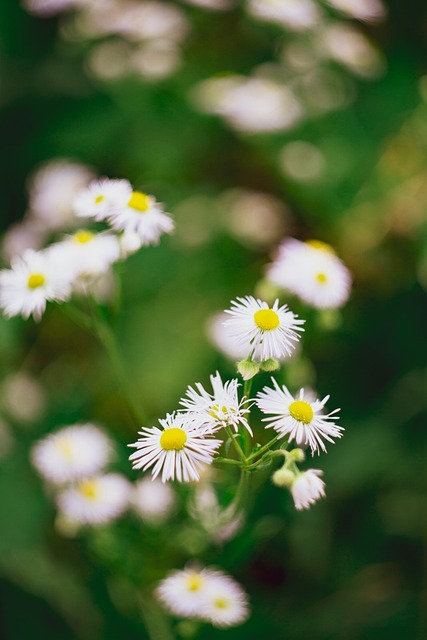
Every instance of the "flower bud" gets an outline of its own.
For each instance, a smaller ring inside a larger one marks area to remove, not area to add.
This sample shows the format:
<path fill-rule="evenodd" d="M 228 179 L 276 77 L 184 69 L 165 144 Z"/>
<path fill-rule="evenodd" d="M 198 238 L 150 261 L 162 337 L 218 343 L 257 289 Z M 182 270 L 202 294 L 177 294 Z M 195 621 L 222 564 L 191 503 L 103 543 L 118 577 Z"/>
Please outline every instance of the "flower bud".
<path fill-rule="evenodd" d="M 237 369 L 240 374 L 244 380 L 248 380 L 254 377 L 259 371 L 260 367 L 259 363 L 251 360 L 243 360 L 237 363 Z"/>
<path fill-rule="evenodd" d="M 260 363 L 260 366 L 261 370 L 268 372 L 273 372 L 279 369 L 280 365 L 278 361 L 274 358 L 270 358 Z"/>
<path fill-rule="evenodd" d="M 289 454 L 294 461 L 297 462 L 301 462 L 305 460 L 305 453 L 302 449 L 298 448 L 295 448 L 289 452 Z"/>
<path fill-rule="evenodd" d="M 272 480 L 273 484 L 277 486 L 286 488 L 291 486 L 295 478 L 294 473 L 288 469 L 282 467 L 273 473 Z"/>

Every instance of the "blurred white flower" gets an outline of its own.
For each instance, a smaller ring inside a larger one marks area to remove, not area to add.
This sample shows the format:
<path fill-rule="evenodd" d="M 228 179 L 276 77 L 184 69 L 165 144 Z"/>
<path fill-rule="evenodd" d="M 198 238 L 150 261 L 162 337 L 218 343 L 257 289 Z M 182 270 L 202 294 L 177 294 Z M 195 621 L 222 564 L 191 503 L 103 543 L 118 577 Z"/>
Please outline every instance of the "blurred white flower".
<path fill-rule="evenodd" d="M 241 346 L 245 346 L 247 357 L 251 356 L 253 359 L 262 361 L 272 358 L 280 359 L 291 354 L 300 337 L 298 333 L 304 330 L 301 325 L 306 321 L 300 319 L 288 309 L 287 305 L 278 306 L 280 302 L 276 299 L 272 307 L 260 299 L 256 299 L 250 296 L 232 301 L 232 309 L 225 312 L 231 317 L 225 322 L 225 326 L 229 333 Z"/>
<path fill-rule="evenodd" d="M 165 39 L 175 42 L 182 42 L 189 30 L 189 25 L 183 12 L 180 8 L 172 4 L 152 0 L 137 2 L 130 0 L 120 0 L 116 5 L 116 10 L 109 16 L 104 16 L 104 20 L 109 20 L 109 32 L 117 33 L 133 41 L 156 39 Z"/>
<path fill-rule="evenodd" d="M 44 17 L 52 16 L 72 8 L 85 4 L 89 0 L 22 0 L 24 7 L 31 13 Z"/>
<path fill-rule="evenodd" d="M 209 79 L 199 84 L 193 91 L 193 97 L 196 105 L 206 112 L 221 115 L 231 126 L 240 131 L 251 133 L 265 133 L 284 130 L 291 128 L 304 116 L 302 106 L 289 88 L 271 79 L 259 77 L 228 76 Z"/>
<path fill-rule="evenodd" d="M 232 360 L 239 361 L 247 356 L 247 347 L 237 342 L 235 338 L 231 335 L 225 326 L 225 321 L 229 318 L 225 312 L 221 312 L 211 317 L 208 321 L 206 329 L 208 337 L 214 346 L 221 351 L 224 355 Z"/>
<path fill-rule="evenodd" d="M 2 383 L 1 390 L 2 403 L 9 416 L 20 422 L 35 422 L 40 419 L 43 414 L 46 407 L 46 395 L 44 390 L 38 381 L 28 373 L 22 371 L 17 373 L 7 376 Z M 25 402 L 21 401 L 25 397 Z"/>
<path fill-rule="evenodd" d="M 21 315 L 26 319 L 32 315 L 36 321 L 40 320 L 45 310 L 47 301 L 53 301 L 62 302 L 70 296 L 71 290 L 71 273 L 58 271 L 47 252 L 36 252 L 28 249 L 21 257 L 16 257 L 12 260 L 11 269 L 0 271 L 0 307 L 7 317 Z"/>
<path fill-rule="evenodd" d="M 49 230 L 55 231 L 67 228 L 68 226 L 76 224 L 77 220 L 73 212 L 73 202 L 77 193 L 86 187 L 93 178 L 93 173 L 87 166 L 64 159 L 57 159 L 43 165 L 29 180 L 29 210 L 28 215 L 43 224 Z"/>
<path fill-rule="evenodd" d="M 311 399 L 310 394 L 304 393 L 304 389 L 300 390 L 298 396 L 294 397 L 284 384 L 281 388 L 273 377 L 272 380 L 275 389 L 267 387 L 257 394 L 257 399 L 256 403 L 262 412 L 273 417 L 263 418 L 263 422 L 267 422 L 267 428 L 273 427 L 281 437 L 287 436 L 290 443 L 293 439 L 299 445 L 309 445 L 313 456 L 316 451 L 320 455 L 320 449 L 326 453 L 325 440 L 334 444 L 334 438 L 340 438 L 344 429 L 335 423 L 338 418 L 337 414 L 340 410 L 336 409 L 325 416 L 323 412 L 324 407 L 330 396 L 325 396 L 323 400 Z"/>
<path fill-rule="evenodd" d="M 128 233 L 136 233 L 140 237 L 141 245 L 157 244 L 161 236 L 165 233 L 170 234 L 174 229 L 174 222 L 170 216 L 162 210 L 160 203 L 157 203 L 154 197 L 138 191 L 133 191 L 127 201 L 119 205 L 109 212 L 108 217 L 108 221 L 114 229 Z"/>
<path fill-rule="evenodd" d="M 130 62 L 132 69 L 143 78 L 148 80 L 155 81 L 161 80 L 170 76 L 178 69 L 181 63 L 181 56 L 180 51 L 173 41 L 160 39 L 148 42 L 141 45 L 132 52 Z"/>
<path fill-rule="evenodd" d="M 35 444 L 31 453 L 32 463 L 40 474 L 47 480 L 54 483 L 64 483 L 82 479 L 97 473 L 106 465 L 111 456 L 112 450 L 110 440 L 101 430 L 92 424 L 77 424 L 65 427 L 47 436 Z"/>
<path fill-rule="evenodd" d="M 385 64 L 384 59 L 379 52 L 359 30 L 347 24 L 335 23 L 327 26 L 322 33 L 319 34 L 319 47 L 322 52 L 334 60 L 343 65 L 359 76 L 369 78 L 379 76 L 385 69 Z"/>
<path fill-rule="evenodd" d="M 242 243 L 252 248 L 264 248 L 272 244 L 282 237 L 284 232 L 284 225 L 288 212 L 280 200 L 266 193 L 241 189 L 234 189 L 224 193 L 221 197 L 219 203 L 219 208 L 223 210 L 222 223 L 231 234 Z"/>
<path fill-rule="evenodd" d="M 134 509 L 143 520 L 150 524 L 158 525 L 164 522 L 176 508 L 176 494 L 169 485 L 162 483 L 160 479 L 153 480 L 149 478 L 144 478 L 136 483 L 132 494 L 131 503 Z"/>
<path fill-rule="evenodd" d="M 220 375 L 217 371 L 215 376 L 210 375 L 210 380 L 213 393 L 208 393 L 200 383 L 196 383 L 194 388 L 189 386 L 186 393 L 186 397 L 180 399 L 180 405 L 184 407 L 186 411 L 193 415 L 200 423 L 211 431 L 217 430 L 221 428 L 232 427 L 237 433 L 239 426 L 243 426 L 252 435 L 252 431 L 246 416 L 250 413 L 250 409 L 244 406 L 251 400 L 248 398 L 238 399 L 238 388 L 240 385 L 236 378 L 223 384 Z"/>
<path fill-rule="evenodd" d="M 162 472 L 161 478 L 163 482 L 176 479 L 180 482 L 189 482 L 200 478 L 199 472 L 204 466 L 212 463 L 214 453 L 222 441 L 211 438 L 205 429 L 203 428 L 186 414 L 167 414 L 166 418 L 159 420 L 162 430 L 156 427 L 150 428 L 142 428 L 138 435 L 142 435 L 135 444 L 128 445 L 137 449 L 129 458 L 133 463 L 133 468 L 145 470 L 153 466 L 152 473 L 154 479 Z"/>
<path fill-rule="evenodd" d="M 198 6 L 203 8 L 221 11 L 222 10 L 226 10 L 230 9 L 235 6 L 237 0 L 183 0 L 188 4 Z"/>
<path fill-rule="evenodd" d="M 267 270 L 267 279 L 284 289 L 291 292 L 299 297 L 306 303 L 317 308 L 337 308 L 343 306 L 348 299 L 350 293 L 351 279 L 349 271 L 328 245 L 319 241 L 309 241 L 304 243 L 294 239 L 286 239 L 279 248 L 276 257 Z"/>
<path fill-rule="evenodd" d="M 73 274 L 73 289 L 76 284 L 76 279 L 89 283 L 100 276 L 108 272 L 112 264 L 120 258 L 120 246 L 118 237 L 107 232 L 98 234 L 82 229 L 60 242 L 53 244 L 47 249 L 53 263 L 57 266 L 58 270 L 65 270 Z"/>
<path fill-rule="evenodd" d="M 362 21 L 371 22 L 376 22 L 384 19 L 387 13 L 386 8 L 380 0 L 326 0 L 330 6 L 340 11 L 346 15 Z"/>
<path fill-rule="evenodd" d="M 296 140 L 285 145 L 280 154 L 280 166 L 284 173 L 294 179 L 301 182 L 309 182 L 318 178 L 324 171 L 326 167 L 326 163 L 323 155 L 319 149 L 314 145 L 305 141 Z"/>
<path fill-rule="evenodd" d="M 92 477 L 81 481 L 74 486 L 64 489 L 57 497 L 57 505 L 61 515 L 71 521 L 84 525 L 98 525 L 113 521 L 117 518 L 128 508 L 131 491 L 131 485 L 125 477 L 118 474 L 111 473 L 105 475 Z"/>
<path fill-rule="evenodd" d="M 321 17 L 318 6 L 311 0 L 248 0 L 247 5 L 247 10 L 250 15 L 260 20 L 276 23 L 288 29 L 295 31 L 299 31 L 309 29 L 315 27 L 318 23 Z"/>
<path fill-rule="evenodd" d="M 103 80 L 115 80 L 127 75 L 131 72 L 131 49 L 128 43 L 120 39 L 113 41 L 109 40 L 96 44 L 91 48 L 87 62 L 88 69 L 94 76 Z"/>
<path fill-rule="evenodd" d="M 249 610 L 247 597 L 241 586 L 229 576 L 220 571 L 209 568 L 193 568 L 189 567 L 181 571 L 175 571 L 161 581 L 156 590 L 157 597 L 167 609 L 177 616 L 195 618 L 208 621 L 217 626 L 223 627 L 237 625 L 246 620 L 249 614 Z"/>
<path fill-rule="evenodd" d="M 43 247 L 47 234 L 44 225 L 35 219 L 24 218 L 24 220 L 9 227 L 3 237 L 2 246 L 2 255 L 5 260 L 10 262 L 14 257 L 22 255 L 28 249 L 38 250 Z"/>
<path fill-rule="evenodd" d="M 315 469 L 310 469 L 295 476 L 290 488 L 293 499 L 297 510 L 307 509 L 321 498 L 325 496 L 325 484 L 321 478 L 323 471 Z"/>

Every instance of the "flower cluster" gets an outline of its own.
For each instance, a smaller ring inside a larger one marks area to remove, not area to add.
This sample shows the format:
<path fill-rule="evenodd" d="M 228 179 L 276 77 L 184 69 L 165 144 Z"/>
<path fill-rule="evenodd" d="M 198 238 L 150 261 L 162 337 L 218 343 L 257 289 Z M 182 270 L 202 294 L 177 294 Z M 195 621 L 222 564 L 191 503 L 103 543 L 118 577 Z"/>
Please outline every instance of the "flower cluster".
<path fill-rule="evenodd" d="M 225 628 L 243 623 L 249 616 L 248 598 L 242 587 L 231 577 L 220 571 L 210 568 L 189 567 L 181 571 L 175 571 L 161 581 L 156 590 L 157 597 L 170 612 L 179 617 L 192 618 L 209 622 L 216 627 Z"/>
<path fill-rule="evenodd" d="M 174 226 L 172 218 L 164 212 L 153 196 L 135 190 L 127 180 L 113 180 L 104 179 L 93 181 L 78 191 L 71 204 L 75 219 L 84 219 L 89 222 L 107 224 L 110 228 L 82 228 L 39 250 L 28 248 L 19 255 L 12 256 L 11 268 L 0 271 L 0 307 L 7 317 L 21 315 L 25 318 L 32 316 L 37 322 L 41 319 L 48 301 L 64 302 L 74 294 L 96 293 L 103 281 L 107 280 L 115 263 L 143 246 L 157 243 L 163 233 L 172 233 Z M 48 193 L 55 202 L 50 186 L 39 186 L 33 195 L 33 200 L 37 201 L 36 195 L 45 202 Z M 48 217 L 45 226 L 45 233 L 54 230 Z M 72 173 L 73 185 L 76 178 L 74 168 Z M 69 174 L 63 179 L 68 185 Z"/>

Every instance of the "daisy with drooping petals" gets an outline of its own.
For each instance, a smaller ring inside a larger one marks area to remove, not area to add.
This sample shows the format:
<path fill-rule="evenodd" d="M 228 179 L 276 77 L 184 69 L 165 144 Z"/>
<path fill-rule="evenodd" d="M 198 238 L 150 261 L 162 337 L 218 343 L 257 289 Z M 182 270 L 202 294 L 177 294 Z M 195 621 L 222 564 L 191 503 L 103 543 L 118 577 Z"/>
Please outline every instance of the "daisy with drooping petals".
<path fill-rule="evenodd" d="M 66 270 L 62 271 L 57 270 L 50 257 L 48 252 L 28 250 L 20 257 L 16 257 L 12 261 L 10 270 L 1 270 L 0 275 L 0 306 L 8 317 L 21 315 L 26 319 L 32 315 L 36 321 L 40 320 L 45 310 L 47 301 L 53 301 L 62 302 L 70 296 L 72 274 Z"/>
<path fill-rule="evenodd" d="M 232 301 L 232 309 L 225 312 L 232 317 L 223 324 L 231 336 L 235 337 L 240 345 L 246 347 L 246 352 L 252 359 L 264 361 L 270 358 L 281 359 L 291 354 L 300 337 L 297 333 L 304 330 L 301 326 L 305 321 L 300 319 L 288 309 L 287 305 L 280 306 L 277 298 L 271 309 L 267 303 L 249 296 Z"/>
<path fill-rule="evenodd" d="M 298 474 L 293 481 L 290 488 L 293 499 L 297 510 L 307 509 L 321 498 L 325 496 L 325 484 L 320 476 L 324 473 L 320 470 L 314 469 L 310 469 Z"/>
<path fill-rule="evenodd" d="M 101 524 L 112 521 L 118 517 L 125 511 L 129 504 L 131 485 L 125 477 L 118 474 L 111 473 L 86 479 L 73 486 L 66 489 L 57 496 L 57 505 L 62 515 L 73 522 L 81 524 Z"/>
<path fill-rule="evenodd" d="M 73 279 L 78 278 L 82 280 L 90 280 L 98 277 L 108 272 L 112 264 L 119 260 L 120 256 L 120 245 L 117 236 L 110 233 L 101 233 L 97 234 L 87 230 L 82 229 L 60 242 L 56 243 L 52 245 L 47 249 L 53 261 L 58 267 L 58 269 L 66 269 L 73 273 Z"/>
<path fill-rule="evenodd" d="M 40 474 L 49 482 L 60 483 L 75 481 L 96 474 L 108 461 L 111 455 L 111 443 L 105 434 L 98 428 L 91 424 L 75 424 L 61 429 L 40 440 L 33 448 L 31 454 L 32 463 Z"/>
<path fill-rule="evenodd" d="M 262 420 L 269 423 L 267 427 L 273 427 L 281 437 L 288 436 L 289 441 L 295 440 L 298 445 L 309 445 L 313 456 L 315 452 L 320 453 L 320 449 L 326 451 L 324 440 L 334 443 L 333 438 L 341 438 L 343 428 L 335 424 L 339 408 L 326 415 L 323 414 L 323 409 L 330 396 L 326 396 L 323 400 L 311 400 L 308 395 L 304 396 L 304 389 L 300 390 L 298 397 L 293 397 L 285 385 L 280 388 L 277 382 L 272 378 L 274 389 L 266 387 L 258 393 L 256 403 L 262 412 L 273 415 Z"/>
<path fill-rule="evenodd" d="M 252 431 L 248 422 L 245 416 L 250 413 L 250 409 L 243 406 L 251 400 L 247 398 L 243 398 L 240 402 L 238 396 L 238 387 L 240 386 L 236 378 L 223 384 L 220 375 L 217 371 L 215 376 L 210 376 L 213 393 L 208 393 L 200 383 L 196 383 L 195 389 L 189 386 L 186 395 L 188 397 L 180 399 L 180 404 L 185 407 L 185 410 L 191 413 L 196 417 L 200 419 L 201 423 L 212 430 L 217 430 L 223 427 L 231 426 L 237 433 L 240 424 L 246 428 L 252 436 Z"/>
<path fill-rule="evenodd" d="M 141 437 L 136 443 L 128 445 L 137 449 L 129 458 L 133 463 L 133 468 L 145 470 L 153 466 L 152 473 L 154 479 L 162 472 L 161 478 L 163 482 L 176 479 L 181 482 L 187 482 L 200 479 L 199 470 L 205 465 L 211 464 L 216 449 L 221 445 L 221 441 L 209 437 L 206 429 L 201 429 L 200 424 L 187 414 L 167 414 L 166 418 L 159 420 L 162 430 L 156 427 L 150 428 L 143 428 L 140 433 Z"/>
<path fill-rule="evenodd" d="M 114 229 L 128 233 L 133 232 L 137 233 L 141 241 L 141 245 L 146 245 L 158 243 L 160 236 L 165 233 L 171 233 L 174 229 L 174 223 L 171 217 L 163 211 L 159 203 L 157 203 L 154 197 L 134 190 L 124 204 L 115 208 L 108 216 L 108 221 Z"/>
<path fill-rule="evenodd" d="M 248 616 L 249 611 L 247 597 L 241 586 L 229 576 L 220 571 L 208 568 L 189 568 L 173 572 L 160 583 L 156 590 L 157 597 L 167 609 L 177 616 L 193 618 L 210 622 L 216 626 L 232 626 L 242 623 Z"/>
<path fill-rule="evenodd" d="M 73 206 L 75 212 L 77 216 L 87 218 L 92 218 L 96 220 L 104 220 L 111 211 L 118 207 L 125 206 L 132 194 L 132 187 L 128 180 L 120 179 L 111 179 L 103 178 L 103 179 L 92 181 L 87 188 L 80 193 L 74 201 Z"/>
<path fill-rule="evenodd" d="M 272 282 L 296 295 L 306 303 L 316 308 L 337 308 L 343 306 L 349 297 L 351 282 L 351 277 L 348 270 L 329 245 L 319 241 L 301 242 L 294 239 L 288 239 L 279 248 L 277 257 L 267 270 L 267 278 Z"/>

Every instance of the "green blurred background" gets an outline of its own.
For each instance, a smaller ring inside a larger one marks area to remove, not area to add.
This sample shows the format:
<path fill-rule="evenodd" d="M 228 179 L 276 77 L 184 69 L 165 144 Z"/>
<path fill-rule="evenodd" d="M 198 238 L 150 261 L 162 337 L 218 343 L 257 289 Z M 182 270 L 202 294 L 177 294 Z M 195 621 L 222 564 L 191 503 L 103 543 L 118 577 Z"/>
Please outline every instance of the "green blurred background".
<path fill-rule="evenodd" d="M 127 459 L 126 444 L 136 438 L 99 345 L 54 308 L 50 309 L 41 325 L 0 319 L 1 420 L 6 422 L 0 469 L 1 521 L 0 560 L 2 636 L 9 639 L 32 638 L 134 639 L 146 637 L 131 582 L 148 584 L 164 568 L 179 567 L 192 555 L 222 567 L 245 585 L 253 604 L 253 617 L 242 627 L 226 631 L 204 628 L 197 637 L 257 638 L 261 635 L 288 640 L 427 639 L 427 392 L 426 344 L 427 226 L 427 90 L 422 82 L 427 50 L 427 10 L 424 4 L 387 1 L 389 16 L 383 24 L 358 27 L 376 41 L 386 57 L 387 70 L 381 77 L 368 81 L 354 80 L 354 100 L 343 108 L 309 118 L 287 133 L 252 136 L 233 132 L 221 119 L 196 112 L 187 95 L 195 84 L 220 71 L 248 74 L 254 66 L 273 60 L 276 49 L 293 35 L 247 18 L 241 8 L 222 14 L 182 5 L 193 27 L 184 45 L 184 64 L 171 78 L 151 83 L 128 77 L 106 82 L 89 74 L 86 61 L 90 42 L 64 40 L 58 36 L 58 18 L 42 19 L 30 15 L 15 2 L 0 4 L 1 231 L 22 218 L 27 206 L 26 184 L 29 174 L 46 161 L 62 156 L 90 165 L 98 174 L 125 178 L 163 201 L 176 218 L 177 234 L 129 258 L 124 272 L 124 306 L 118 330 L 130 377 L 140 393 L 140 401 L 153 420 L 174 409 L 187 384 L 204 381 L 217 369 L 230 377 L 235 369 L 209 344 L 205 325 L 212 314 L 228 307 L 232 297 L 254 293 L 272 249 L 229 232 L 224 192 L 237 188 L 267 193 L 281 201 L 283 231 L 302 239 L 317 237 L 334 245 L 354 276 L 354 292 L 336 327 L 325 326 L 327 318 L 298 308 L 307 323 L 300 366 L 288 369 L 294 383 L 311 384 L 341 408 L 345 437 L 314 465 L 324 468 L 328 498 L 306 512 L 295 512 L 288 496 L 264 476 L 248 523 L 236 538 L 221 546 L 208 546 L 178 515 L 161 533 L 141 531 L 137 521 L 126 521 L 85 537 L 65 538 L 54 528 L 55 510 L 27 459 L 33 442 L 57 426 L 83 420 L 98 420 L 117 438 L 117 468 L 135 480 Z M 282 146 L 297 139 L 316 145 L 326 159 L 326 169 L 319 179 L 308 184 L 285 175 L 278 168 L 277 155 Z M 7 385 L 23 370 L 40 381 L 48 400 L 35 417 L 14 415 L 7 403 Z M 188 629 L 174 625 L 178 637 L 193 637 Z"/>

